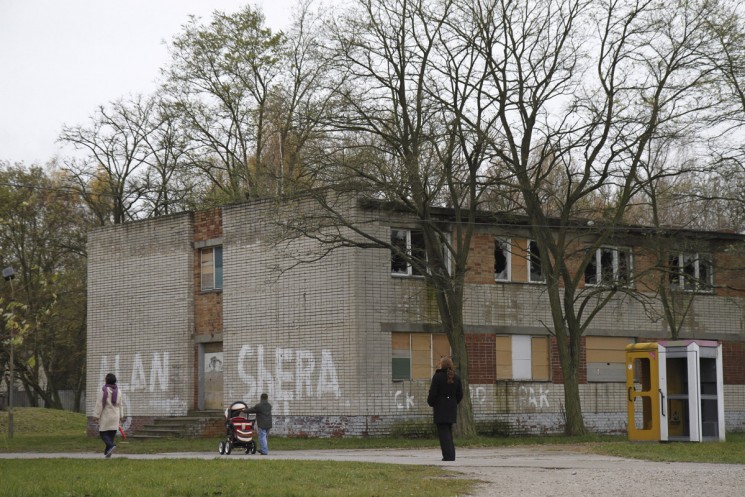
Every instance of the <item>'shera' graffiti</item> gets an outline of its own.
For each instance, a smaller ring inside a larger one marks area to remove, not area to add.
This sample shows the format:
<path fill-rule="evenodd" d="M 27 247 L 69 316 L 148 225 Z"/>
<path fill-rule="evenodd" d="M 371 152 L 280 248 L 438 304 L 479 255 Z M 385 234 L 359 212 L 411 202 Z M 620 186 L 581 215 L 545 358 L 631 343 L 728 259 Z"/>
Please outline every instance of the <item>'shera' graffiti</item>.
<path fill-rule="evenodd" d="M 330 350 L 325 349 L 321 350 L 320 366 L 316 368 L 316 359 L 312 351 L 302 349 L 278 348 L 274 349 L 274 372 L 269 371 L 266 364 L 264 347 L 260 345 L 253 347 L 249 345 L 243 345 L 239 353 L 237 365 L 239 377 L 248 388 L 244 398 L 254 399 L 264 392 L 277 401 L 285 402 L 307 398 L 320 398 L 329 395 L 337 399 L 341 396 L 336 367 Z"/>

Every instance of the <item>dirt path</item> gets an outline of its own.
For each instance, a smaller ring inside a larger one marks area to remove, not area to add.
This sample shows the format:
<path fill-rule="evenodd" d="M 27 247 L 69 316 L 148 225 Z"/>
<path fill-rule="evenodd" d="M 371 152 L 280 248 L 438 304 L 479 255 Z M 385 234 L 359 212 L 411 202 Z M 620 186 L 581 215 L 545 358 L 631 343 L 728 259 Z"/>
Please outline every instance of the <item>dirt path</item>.
<path fill-rule="evenodd" d="M 465 477 L 480 481 L 471 497 L 670 497 L 674 496 L 731 497 L 745 496 L 745 465 L 649 462 L 583 453 L 568 447 L 542 447 L 459 449 L 456 462 L 441 462 L 439 450 L 431 449 L 403 450 L 350 450 L 274 451 L 266 459 L 359 461 L 398 464 L 433 465 L 452 471 L 453 476 Z M 213 453 L 182 453 L 141 455 L 127 454 L 122 451 L 115 457 L 138 459 L 165 459 L 186 458 L 213 459 L 223 457 L 248 458 L 257 457 L 238 454 L 223 456 Z M 15 453 L 0 454 L 0 458 L 45 458 L 49 457 L 100 458 L 101 454 L 55 454 Z"/>

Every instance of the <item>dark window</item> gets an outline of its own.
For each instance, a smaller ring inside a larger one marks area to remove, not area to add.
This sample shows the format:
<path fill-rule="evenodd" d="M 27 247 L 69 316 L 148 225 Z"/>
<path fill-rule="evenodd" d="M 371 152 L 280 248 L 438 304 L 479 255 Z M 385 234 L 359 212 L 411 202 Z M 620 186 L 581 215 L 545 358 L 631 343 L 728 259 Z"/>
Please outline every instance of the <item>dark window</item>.
<path fill-rule="evenodd" d="M 537 242 L 531 240 L 529 243 L 529 282 L 545 282 L 545 277 L 541 263 L 541 253 L 539 248 Z"/>
<path fill-rule="evenodd" d="M 509 281 L 511 276 L 510 273 L 510 246 L 508 240 L 496 239 L 495 241 L 494 256 L 494 272 L 496 281 Z"/>
<path fill-rule="evenodd" d="M 391 229 L 391 273 L 395 275 L 419 276 L 424 275 L 420 268 L 426 266 L 426 251 L 423 233 L 421 230 Z"/>
<path fill-rule="evenodd" d="M 672 288 L 688 291 L 702 291 L 707 292 L 713 290 L 713 266 L 710 254 L 690 253 L 675 253 L 670 255 L 669 260 L 670 271 L 669 276 L 669 280 Z"/>
<path fill-rule="evenodd" d="M 592 258 L 585 269 L 585 284 L 590 285 L 615 285 L 613 284 L 627 285 L 631 283 L 631 253 L 629 249 L 613 247 L 601 247 L 595 251 Z"/>

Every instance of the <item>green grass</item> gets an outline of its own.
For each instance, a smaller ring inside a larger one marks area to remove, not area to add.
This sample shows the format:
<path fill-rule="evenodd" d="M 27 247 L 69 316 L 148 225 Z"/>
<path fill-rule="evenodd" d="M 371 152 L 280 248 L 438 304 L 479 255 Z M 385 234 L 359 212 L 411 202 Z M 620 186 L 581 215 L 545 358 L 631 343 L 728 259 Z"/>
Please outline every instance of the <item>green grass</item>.
<path fill-rule="evenodd" d="M 176 460 L 134 460 L 115 457 L 111 459 L 80 460 L 72 459 L 16 459 L 0 460 L 0 497 L 35 497 L 41 495 L 72 497 L 217 497 L 225 496 L 310 497 L 390 497 L 404 495 L 417 497 L 465 495 L 476 482 L 454 477 L 448 471 L 433 467 L 347 462 L 271 460 L 256 458 L 230 458 L 211 460 L 182 459 Z M 55 410 L 16 408 L 14 418 L 14 438 L 7 438 L 7 413 L 0 411 L 0 452 L 101 452 L 103 447 L 99 438 L 85 435 L 86 420 L 84 415 Z M 172 439 L 156 441 L 118 440 L 117 454 L 174 452 L 216 452 L 218 439 Z M 289 439 L 270 437 L 272 450 L 286 450 L 318 447 L 319 443 L 328 448 L 360 448 L 361 439 L 335 439 L 336 444 L 327 439 Z M 428 441 L 429 446 L 436 447 L 436 442 Z"/>
<path fill-rule="evenodd" d="M 0 497 L 29 497 L 43 495 L 70 497 L 217 497 L 238 495 L 245 496 L 309 497 L 322 496 L 382 497 L 406 495 L 415 497 L 465 495 L 476 482 L 453 477 L 447 470 L 434 467 L 346 462 L 269 460 L 252 457 L 208 460 L 183 459 L 173 460 L 134 460 L 121 458 L 85 460 L 67 459 L 16 459 L 0 460 Z M 477 437 L 455 440 L 458 447 L 501 447 L 541 445 L 544 450 L 576 451 L 650 460 L 745 464 L 745 433 L 729 433 L 725 443 L 633 443 L 620 436 L 552 437 Z M 0 412 L 0 452 L 102 452 L 102 443 L 97 437 L 86 436 L 86 419 L 84 415 L 62 411 L 18 407 L 15 411 L 15 437 L 7 438 L 7 412 Z M 272 450 L 390 448 L 434 448 L 439 446 L 435 438 L 285 438 L 274 436 L 269 438 Z M 118 440 L 117 454 L 180 452 L 216 452 L 218 438 L 210 439 L 169 439 L 154 441 Z"/>
<path fill-rule="evenodd" d="M 95 460 L 52 459 L 42 460 L 0 460 L 0 496 L 17 497 L 57 496 L 72 497 L 140 497 L 263 496 L 267 497 L 316 496 L 340 497 L 347 496 L 384 497 L 405 495 L 419 497 L 464 495 L 473 482 L 448 477 L 445 471 L 431 467 L 357 463 L 334 463 L 314 461 L 271 461 L 254 458 L 227 460 L 129 460 L 116 458 Z"/>

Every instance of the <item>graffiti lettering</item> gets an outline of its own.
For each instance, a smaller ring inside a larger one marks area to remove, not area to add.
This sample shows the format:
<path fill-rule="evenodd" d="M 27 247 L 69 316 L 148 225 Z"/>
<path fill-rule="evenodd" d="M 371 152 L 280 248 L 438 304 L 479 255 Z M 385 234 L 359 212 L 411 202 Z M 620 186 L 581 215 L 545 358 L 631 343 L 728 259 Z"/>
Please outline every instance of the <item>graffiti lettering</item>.
<path fill-rule="evenodd" d="M 330 395 L 336 398 L 340 398 L 340 390 L 337 372 L 331 352 L 326 349 L 321 351 L 320 370 L 314 375 L 316 362 L 311 351 L 282 348 L 275 349 L 274 376 L 266 367 L 264 347 L 260 345 L 255 348 L 249 345 L 243 345 L 239 353 L 237 365 L 239 377 L 248 388 L 244 398 L 256 398 L 260 393 L 265 392 L 272 398 L 283 401 L 299 400 L 305 397 L 315 397 L 319 398 Z M 295 363 L 294 371 L 289 365 L 294 359 Z M 249 370 L 256 370 L 256 375 L 249 374 Z M 294 382 L 294 389 L 289 385 Z M 312 383 L 315 376 L 316 382 Z"/>
<path fill-rule="evenodd" d="M 485 402 L 486 398 L 486 389 L 482 386 L 477 386 L 469 385 L 469 390 L 472 403 L 478 403 L 480 404 Z"/>
<path fill-rule="evenodd" d="M 549 407 L 549 402 L 547 396 L 550 392 L 547 388 L 544 392 L 543 386 L 539 386 L 539 390 L 537 396 L 534 387 L 520 386 L 518 390 L 518 408 L 528 408 L 541 409 Z"/>
<path fill-rule="evenodd" d="M 169 352 L 157 353 L 152 353 L 150 368 L 150 381 L 148 386 L 146 371 L 141 353 L 136 352 L 133 357 L 132 366 L 129 383 L 119 382 L 119 386 L 124 391 L 134 392 L 137 391 L 144 391 L 155 392 L 157 386 L 160 391 L 166 391 L 169 387 Z M 117 377 L 122 378 L 120 363 L 120 355 L 114 355 L 114 365 L 111 369 L 109 365 L 108 356 L 102 356 L 100 366 L 100 376 L 102 380 L 106 373 L 113 372 Z"/>
<path fill-rule="evenodd" d="M 397 409 L 406 409 L 415 408 L 414 396 L 400 390 L 395 392 L 394 397 L 394 401 Z M 400 398 L 403 396 L 403 399 Z"/>

